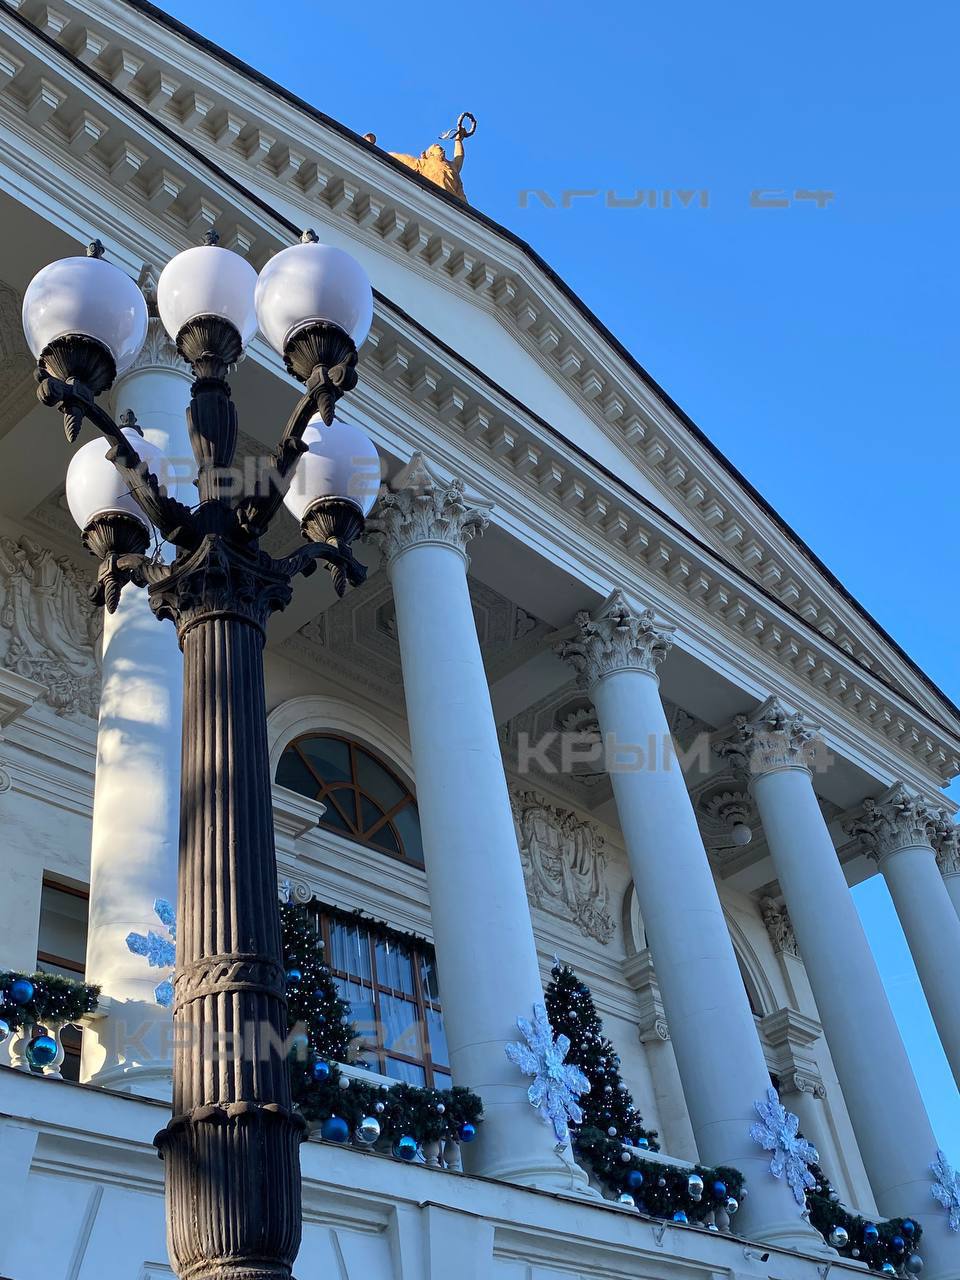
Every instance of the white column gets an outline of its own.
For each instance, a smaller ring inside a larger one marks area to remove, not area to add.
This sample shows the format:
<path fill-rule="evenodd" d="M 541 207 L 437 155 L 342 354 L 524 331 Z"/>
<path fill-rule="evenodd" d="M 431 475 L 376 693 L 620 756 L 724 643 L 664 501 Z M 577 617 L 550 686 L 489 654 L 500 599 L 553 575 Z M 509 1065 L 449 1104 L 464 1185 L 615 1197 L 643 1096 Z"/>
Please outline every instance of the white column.
<path fill-rule="evenodd" d="M 558 653 L 573 664 L 596 707 L 624 839 L 697 1147 L 704 1164 L 736 1166 L 746 1177 L 749 1193 L 736 1220 L 736 1231 L 759 1240 L 809 1252 L 827 1252 L 822 1239 L 805 1219 L 786 1182 L 770 1174 L 771 1157 L 749 1136 L 757 1101 L 766 1099 L 771 1080 L 685 781 L 673 752 L 670 731 L 660 696 L 657 667 L 671 645 L 671 629 L 615 591 L 592 618 L 585 613 L 577 615 L 578 637 L 559 646 Z M 629 744 L 641 744 L 646 758 L 637 766 Z"/>
<path fill-rule="evenodd" d="M 912 955 L 939 1036 L 956 1081 L 960 1084 L 960 1003 L 956 997 L 960 971 L 960 921 L 938 867 L 933 844 L 944 813 L 898 782 L 877 800 L 867 799 L 859 816 L 845 826 L 848 833 L 859 837 L 867 854 L 877 862 L 887 884 Z"/>
<path fill-rule="evenodd" d="M 169 1096 L 171 1064 L 171 1011 L 156 1004 L 153 988 L 168 975 L 128 949 L 125 938 L 131 933 L 168 935 L 153 910 L 158 897 L 176 903 L 179 815 L 182 684 L 182 661 L 174 628 L 154 618 L 145 591 L 128 584 L 115 614 L 104 617 L 102 676 L 91 853 L 90 902 L 86 964 L 86 981 L 100 984 L 109 1001 L 109 1016 L 92 1021 L 84 1031 L 81 1079 L 155 1096 Z M 191 385 L 189 372 L 157 319 L 151 319 L 147 343 L 134 368 L 118 379 L 113 397 L 117 416 L 132 412 L 148 440 L 163 449 L 168 459 L 181 459 L 180 475 L 191 455 L 185 420 Z"/>
<path fill-rule="evenodd" d="M 454 1082 L 475 1089 L 483 1099 L 485 1119 L 476 1144 L 463 1150 L 473 1172 L 552 1190 L 584 1190 L 587 1179 L 568 1154 L 561 1158 L 553 1130 L 531 1106 L 526 1095 L 530 1081 L 506 1058 L 505 1045 L 520 1040 L 517 1016 L 531 1019 L 544 994 L 500 748 L 467 583 L 466 543 L 487 526 L 486 504 L 466 506 L 460 484 L 439 481 L 416 454 L 369 523 L 384 552 L 392 585 L 446 1033 Z"/>
<path fill-rule="evenodd" d="M 924 1233 L 920 1251 L 926 1262 L 925 1276 L 938 1280 L 960 1278 L 960 1236 L 948 1229 L 946 1214 L 932 1198 L 929 1168 L 938 1147 L 908 1058 L 813 786 L 811 767 L 823 745 L 801 713 L 789 713 L 772 697 L 750 715 L 738 717 L 732 734 L 719 751 L 748 774 L 779 883 L 783 892 L 861 1153 L 880 1213 L 885 1216 L 908 1216 L 922 1222 Z"/>
<path fill-rule="evenodd" d="M 935 842 L 938 865 L 950 898 L 959 917 L 960 917 L 960 829 L 953 822 L 944 822 L 939 828 Z"/>

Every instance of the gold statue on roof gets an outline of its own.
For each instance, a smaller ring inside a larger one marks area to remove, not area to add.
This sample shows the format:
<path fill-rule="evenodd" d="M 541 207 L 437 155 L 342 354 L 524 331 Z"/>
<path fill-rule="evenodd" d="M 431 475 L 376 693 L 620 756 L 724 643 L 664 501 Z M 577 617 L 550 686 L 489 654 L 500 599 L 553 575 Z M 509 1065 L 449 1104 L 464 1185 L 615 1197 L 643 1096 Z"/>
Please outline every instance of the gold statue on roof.
<path fill-rule="evenodd" d="M 464 157 L 463 139 L 473 135 L 476 129 L 476 119 L 470 112 L 464 112 L 460 116 L 455 127 L 440 134 L 440 142 L 453 138 L 455 142 L 453 159 L 449 159 L 443 146 L 438 142 L 431 145 L 418 156 L 401 153 L 388 153 L 394 158 L 444 190 L 467 203 L 460 175 Z M 368 142 L 376 143 L 376 134 L 368 133 L 363 136 Z"/>

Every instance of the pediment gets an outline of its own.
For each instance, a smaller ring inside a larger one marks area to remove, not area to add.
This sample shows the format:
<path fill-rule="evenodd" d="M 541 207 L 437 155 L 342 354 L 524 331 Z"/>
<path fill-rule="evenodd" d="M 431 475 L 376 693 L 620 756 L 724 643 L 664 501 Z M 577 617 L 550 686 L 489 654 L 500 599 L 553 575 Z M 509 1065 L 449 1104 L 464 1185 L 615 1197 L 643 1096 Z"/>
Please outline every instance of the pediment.
<path fill-rule="evenodd" d="M 40 167 L 45 157 L 80 176 L 102 198 L 98 216 L 151 226 L 152 242 L 182 248 L 216 222 L 225 243 L 260 265 L 306 224 L 363 259 L 380 294 L 365 363 L 382 402 L 413 410 L 458 445 L 475 450 L 611 551 L 611 565 L 623 555 L 766 654 L 898 740 L 939 730 L 915 729 L 913 715 L 956 737 L 959 714 L 631 356 L 526 244 L 488 219 L 430 186 L 342 126 L 147 10 L 120 0 L 66 0 L 56 8 L 25 0 L 0 16 L 0 111 L 13 127 L 28 131 Z M 950 772 L 949 751 L 937 768 Z"/>

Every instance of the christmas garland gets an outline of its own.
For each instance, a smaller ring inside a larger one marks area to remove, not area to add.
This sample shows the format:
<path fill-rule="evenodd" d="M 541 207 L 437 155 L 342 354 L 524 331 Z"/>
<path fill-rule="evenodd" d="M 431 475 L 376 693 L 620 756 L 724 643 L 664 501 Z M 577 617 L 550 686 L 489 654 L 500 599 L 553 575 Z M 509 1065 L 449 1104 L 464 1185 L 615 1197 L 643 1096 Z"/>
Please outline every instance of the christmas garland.
<path fill-rule="evenodd" d="M 611 1196 L 633 1202 L 643 1213 L 680 1222 L 702 1222 L 721 1212 L 730 1216 L 738 1210 L 743 1188 L 743 1175 L 733 1168 L 677 1167 L 642 1158 L 640 1150 L 659 1151 L 656 1132 L 646 1129 L 620 1074 L 620 1060 L 611 1041 L 606 1037 L 590 991 L 569 966 L 556 959 L 552 971 L 552 980 L 544 994 L 553 1031 L 571 1041 L 565 1060 L 581 1069 L 590 1082 L 590 1090 L 579 1099 L 584 1121 L 572 1130 L 572 1142 L 579 1159 Z"/>
<path fill-rule="evenodd" d="M 284 903 L 280 908 L 285 961 L 289 1027 L 292 1034 L 290 1067 L 293 1099 L 305 1118 L 319 1127 L 322 1135 L 330 1141 L 347 1142 L 353 1137 L 367 1147 L 379 1143 L 395 1145 L 406 1159 L 414 1158 L 419 1144 L 444 1140 L 471 1141 L 483 1116 L 480 1098 L 466 1089 L 435 1090 L 401 1083 L 391 1087 L 349 1077 L 337 1063 L 350 1060 L 357 1031 L 349 1019 L 349 1005 L 339 995 L 334 978 L 323 959 L 323 944 L 316 933 L 315 916 L 320 911 L 346 922 L 360 923 L 360 914 L 331 909 L 314 901 L 307 904 Z M 377 935 L 409 948 L 411 939 L 385 927 Z M 373 928 L 364 917 L 363 927 Z"/>
<path fill-rule="evenodd" d="M 807 1192 L 807 1206 L 811 1222 L 824 1237 L 842 1256 L 862 1261 L 873 1270 L 888 1274 L 919 1274 L 923 1264 L 917 1249 L 922 1233 L 921 1225 L 908 1218 L 898 1218 L 875 1222 L 848 1210 L 840 1204 L 839 1196 L 819 1166 L 813 1165 L 811 1169 L 817 1184 Z"/>
<path fill-rule="evenodd" d="M 598 1130 L 580 1127 L 573 1139 L 576 1152 L 601 1184 L 616 1197 L 629 1195 L 639 1211 L 648 1215 L 680 1222 L 703 1222 L 720 1213 L 731 1216 L 738 1210 L 743 1191 L 743 1175 L 734 1168 L 680 1167 L 638 1157 L 637 1148 L 629 1149 L 618 1139 L 612 1139 Z"/>
<path fill-rule="evenodd" d="M 321 915 L 349 927 L 360 927 L 372 934 L 376 939 L 391 943 L 402 948 L 424 950 L 432 957 L 434 953 L 434 946 L 428 939 L 414 932 L 404 932 L 366 914 L 358 908 L 348 909 L 335 906 L 314 897 L 302 905 L 315 916 Z"/>
<path fill-rule="evenodd" d="M 346 1126 L 343 1136 L 334 1140 L 344 1141 L 360 1129 L 364 1122 L 373 1118 L 379 1126 L 380 1141 L 395 1146 L 404 1138 L 412 1139 L 418 1144 L 442 1140 L 472 1141 L 482 1118 L 481 1099 L 469 1090 L 457 1087 L 447 1090 L 428 1089 L 403 1083 L 390 1087 L 347 1076 L 337 1064 L 317 1060 L 309 1064 L 292 1063 L 293 1098 L 304 1117 L 328 1136 L 327 1121 L 338 1117 Z"/>
<path fill-rule="evenodd" d="M 10 971 L 0 971 L 0 1019 L 10 1031 L 37 1024 L 53 1026 L 76 1022 L 83 1016 L 96 1008 L 101 988 L 57 974 L 37 972 L 30 976 Z"/>

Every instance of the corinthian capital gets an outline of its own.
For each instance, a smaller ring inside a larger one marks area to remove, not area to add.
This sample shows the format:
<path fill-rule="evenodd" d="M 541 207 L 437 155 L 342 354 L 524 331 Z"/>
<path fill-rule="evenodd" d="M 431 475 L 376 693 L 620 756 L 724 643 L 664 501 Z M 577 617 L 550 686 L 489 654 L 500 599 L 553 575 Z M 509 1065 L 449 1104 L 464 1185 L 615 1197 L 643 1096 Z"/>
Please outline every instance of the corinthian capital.
<path fill-rule="evenodd" d="M 943 876 L 960 875 L 960 828 L 948 817 L 944 814 L 935 834 L 934 843 L 939 868 Z"/>
<path fill-rule="evenodd" d="M 465 554 L 466 545 L 472 538 L 483 533 L 489 524 L 488 512 L 493 504 L 474 500 L 470 505 L 465 498 L 463 482 L 459 480 L 444 481 L 435 475 L 419 451 L 395 479 L 393 488 L 381 495 L 373 516 L 366 522 L 367 535 L 378 544 L 388 562 L 407 549 L 418 544 L 441 543 L 454 547 Z"/>
<path fill-rule="evenodd" d="M 672 645 L 673 627 L 657 619 L 651 609 L 634 606 L 619 589 L 615 589 L 595 614 L 581 610 L 575 618 L 578 634 L 575 638 L 561 642 L 554 651 L 576 669 L 580 686 L 588 690 L 605 676 L 624 670 L 638 670 L 653 675 Z"/>
<path fill-rule="evenodd" d="M 714 744 L 717 753 L 741 773 L 756 776 L 787 768 L 805 768 L 812 771 L 823 746 L 818 727 L 799 711 L 788 711 L 776 697 L 769 697 L 750 714 L 737 715 L 729 735 Z"/>
<path fill-rule="evenodd" d="M 902 782 L 897 782 L 877 799 L 866 799 L 858 816 L 843 825 L 848 834 L 859 838 L 865 852 L 879 862 L 885 857 L 902 849 L 920 846 L 932 846 L 943 824 L 944 814 L 918 794 L 909 790 Z"/>

